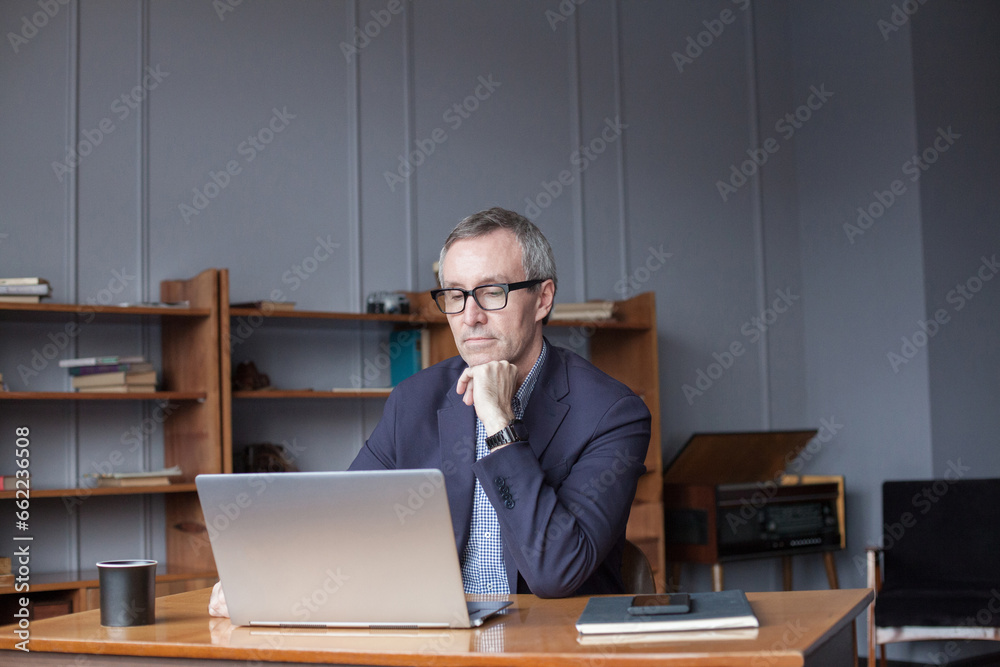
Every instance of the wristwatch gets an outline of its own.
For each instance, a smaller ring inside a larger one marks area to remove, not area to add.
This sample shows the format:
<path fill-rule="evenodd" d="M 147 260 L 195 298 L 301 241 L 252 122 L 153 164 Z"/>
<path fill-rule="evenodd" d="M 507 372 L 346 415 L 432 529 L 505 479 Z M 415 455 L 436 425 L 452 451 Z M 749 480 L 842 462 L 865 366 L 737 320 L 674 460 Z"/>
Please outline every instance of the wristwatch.
<path fill-rule="evenodd" d="M 527 431 L 520 419 L 514 419 L 505 427 L 498 432 L 486 438 L 485 442 L 489 453 L 501 446 L 515 442 L 524 441 L 528 439 Z"/>

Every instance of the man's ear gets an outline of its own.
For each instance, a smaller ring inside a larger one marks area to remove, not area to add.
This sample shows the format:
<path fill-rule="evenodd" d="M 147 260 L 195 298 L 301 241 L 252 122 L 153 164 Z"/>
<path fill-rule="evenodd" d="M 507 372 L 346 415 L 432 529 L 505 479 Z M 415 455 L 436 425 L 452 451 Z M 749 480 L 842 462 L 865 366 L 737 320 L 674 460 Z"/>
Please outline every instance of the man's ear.
<path fill-rule="evenodd" d="M 545 319 L 549 314 L 553 306 L 555 287 L 554 283 L 551 279 L 547 279 L 539 286 L 538 297 L 538 306 L 535 317 L 536 322 Z"/>

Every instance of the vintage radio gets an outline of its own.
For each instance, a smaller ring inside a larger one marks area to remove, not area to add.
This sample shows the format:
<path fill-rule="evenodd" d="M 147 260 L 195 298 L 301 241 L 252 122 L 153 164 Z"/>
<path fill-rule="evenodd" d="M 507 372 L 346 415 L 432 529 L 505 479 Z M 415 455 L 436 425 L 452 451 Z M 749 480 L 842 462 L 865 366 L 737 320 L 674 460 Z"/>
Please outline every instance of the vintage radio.
<path fill-rule="evenodd" d="M 784 471 L 816 434 L 815 430 L 739 433 L 709 433 L 692 435 L 665 473 L 663 494 L 667 561 L 717 563 L 741 559 L 836 550 L 845 547 L 843 478 L 832 476 L 785 476 Z"/>

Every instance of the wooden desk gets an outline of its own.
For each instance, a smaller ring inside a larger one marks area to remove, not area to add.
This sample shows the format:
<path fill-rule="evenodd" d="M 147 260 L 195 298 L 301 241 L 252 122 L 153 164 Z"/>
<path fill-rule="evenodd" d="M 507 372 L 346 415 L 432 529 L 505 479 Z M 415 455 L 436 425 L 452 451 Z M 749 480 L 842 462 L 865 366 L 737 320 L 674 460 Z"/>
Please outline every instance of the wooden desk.
<path fill-rule="evenodd" d="M 208 588 L 157 599 L 155 625 L 132 628 L 101 628 L 98 609 L 31 623 L 30 654 L 14 650 L 13 626 L 0 627 L 0 661 L 7 665 L 146 665 L 220 666 L 219 660 L 252 661 L 256 664 L 333 663 L 388 665 L 505 665 L 544 666 L 579 665 L 642 665 L 783 667 L 787 666 L 842 667 L 855 663 L 856 647 L 853 637 L 854 619 L 874 597 L 869 589 L 750 593 L 746 594 L 762 624 L 755 639 L 672 640 L 667 632 L 660 638 L 642 641 L 610 637 L 605 644 L 581 644 L 574 626 L 587 598 L 545 600 L 523 595 L 513 596 L 514 604 L 502 616 L 489 620 L 482 628 L 467 630 L 374 631 L 263 629 L 232 626 L 227 619 L 210 619 L 207 613 Z"/>

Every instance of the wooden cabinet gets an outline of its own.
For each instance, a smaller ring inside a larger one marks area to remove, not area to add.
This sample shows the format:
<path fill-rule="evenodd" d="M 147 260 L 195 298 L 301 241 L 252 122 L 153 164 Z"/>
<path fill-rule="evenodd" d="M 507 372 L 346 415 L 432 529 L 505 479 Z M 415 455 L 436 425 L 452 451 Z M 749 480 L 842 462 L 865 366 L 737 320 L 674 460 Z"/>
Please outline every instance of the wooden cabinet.
<path fill-rule="evenodd" d="M 657 339 L 654 294 L 644 293 L 616 304 L 615 319 L 608 321 L 554 321 L 546 326 L 588 342 L 591 361 L 605 372 L 622 381 L 644 399 L 652 415 L 652 436 L 645 463 L 647 471 L 640 481 L 627 529 L 627 537 L 639 546 L 650 560 L 659 591 L 665 590 L 666 585 L 662 498 L 662 464 L 661 460 Z M 230 342 L 232 322 L 256 322 L 258 326 L 266 326 L 266 321 L 315 326 L 320 322 L 332 326 L 361 323 L 384 324 L 387 331 L 395 327 L 421 327 L 426 334 L 422 340 L 425 358 L 430 365 L 458 354 L 447 320 L 433 304 L 427 292 L 408 293 L 411 305 L 410 314 L 374 314 L 284 310 L 231 309 L 224 299 L 220 306 L 220 354 L 223 379 L 231 376 Z M 247 400 L 267 401 L 296 399 L 333 400 L 368 398 L 384 399 L 389 393 L 389 388 L 375 390 L 346 387 L 341 389 L 275 390 L 260 392 L 232 392 L 228 382 L 223 382 L 222 395 L 223 424 L 223 450 L 231 457 L 233 450 L 232 402 Z M 222 296 L 228 292 L 228 274 L 221 271 Z M 329 354 L 338 354 L 337 350 L 325 350 Z"/>
<path fill-rule="evenodd" d="M 26 536 L 33 533 L 33 519 L 46 502 L 64 506 L 70 515 L 94 498 L 140 498 L 155 494 L 163 497 L 166 561 L 159 565 L 157 580 L 161 590 L 171 592 L 207 585 L 216 575 L 210 548 L 191 548 L 199 540 L 197 527 L 203 523 L 193 481 L 196 474 L 222 471 L 219 334 L 219 271 L 209 269 L 188 280 L 168 280 L 161 283 L 161 301 L 189 301 L 187 308 L 58 304 L 0 304 L 0 319 L 8 336 L 35 336 L 41 331 L 57 331 L 60 336 L 42 335 L 26 342 L 36 348 L 53 367 L 58 359 L 70 356 L 68 344 L 61 349 L 55 344 L 81 334 L 89 327 L 155 327 L 161 340 L 161 378 L 157 392 L 144 393 L 80 393 L 69 391 L 0 391 L 0 407 L 4 414 L 4 438 L 12 437 L 14 428 L 28 428 L 31 481 Z M 49 458 L 53 449 L 31 439 L 43 420 L 64 418 L 74 422 L 77 413 L 120 402 L 146 402 L 151 406 L 142 425 L 148 421 L 151 430 L 162 431 L 164 465 L 180 465 L 184 476 L 169 486 L 87 488 L 76 482 L 86 470 L 82 461 L 76 473 L 65 475 L 66 487 L 42 486 L 36 482 L 45 466 L 57 463 Z M 28 579 L 30 596 L 49 607 L 77 611 L 93 607 L 95 596 L 86 592 L 97 586 L 96 564 L 81 562 L 79 571 L 39 572 L 36 558 Z M 99 542 L 105 535 L 88 535 L 67 533 L 57 547 L 79 563 L 80 541 Z M 4 523 L 13 526 L 17 490 L 0 490 L 0 506 Z M 2 357 L 8 382 L 31 361 L 12 352 Z M 0 607 L 5 612 L 19 592 L 11 585 L 0 586 Z M 0 473 L 13 474 L 14 456 L 9 452 L 7 460 L 0 461 Z M 145 554 L 107 554 L 113 558 L 141 557 Z M 32 418 L 21 424 L 21 415 L 30 411 Z M 8 539 L 6 545 L 19 544 Z"/>

